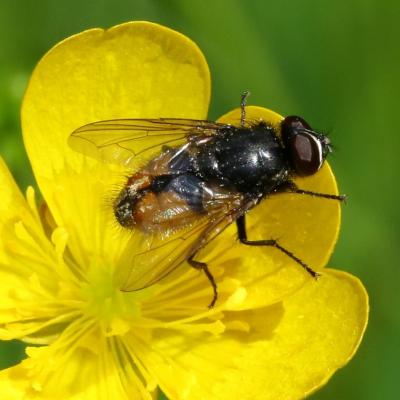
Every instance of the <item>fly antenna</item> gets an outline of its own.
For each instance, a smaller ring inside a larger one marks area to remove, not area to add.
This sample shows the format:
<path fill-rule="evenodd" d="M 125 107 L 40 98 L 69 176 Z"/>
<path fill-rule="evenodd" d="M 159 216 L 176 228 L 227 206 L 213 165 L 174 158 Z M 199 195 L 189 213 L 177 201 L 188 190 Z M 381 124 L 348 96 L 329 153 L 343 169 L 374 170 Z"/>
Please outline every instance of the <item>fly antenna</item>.
<path fill-rule="evenodd" d="M 246 108 L 247 99 L 250 95 L 251 94 L 250 91 L 246 90 L 242 93 L 241 98 L 241 127 L 243 128 L 245 124 L 246 116 L 246 111 L 245 106 Z"/>

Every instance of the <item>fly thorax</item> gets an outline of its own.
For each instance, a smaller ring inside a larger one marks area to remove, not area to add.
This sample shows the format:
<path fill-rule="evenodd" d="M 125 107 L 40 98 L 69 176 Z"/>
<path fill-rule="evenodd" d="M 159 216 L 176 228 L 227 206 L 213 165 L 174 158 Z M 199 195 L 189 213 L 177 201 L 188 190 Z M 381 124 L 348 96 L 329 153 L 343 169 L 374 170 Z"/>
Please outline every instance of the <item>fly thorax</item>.
<path fill-rule="evenodd" d="M 234 132 L 229 132 L 218 138 L 217 142 L 214 147 L 216 149 L 214 154 L 218 172 L 223 179 L 236 187 L 237 191 L 251 193 L 265 193 L 271 191 L 282 183 L 282 179 L 287 179 L 287 175 L 288 167 L 283 148 L 273 129 L 264 125 L 260 125 L 252 128 L 248 128 L 238 129 Z"/>

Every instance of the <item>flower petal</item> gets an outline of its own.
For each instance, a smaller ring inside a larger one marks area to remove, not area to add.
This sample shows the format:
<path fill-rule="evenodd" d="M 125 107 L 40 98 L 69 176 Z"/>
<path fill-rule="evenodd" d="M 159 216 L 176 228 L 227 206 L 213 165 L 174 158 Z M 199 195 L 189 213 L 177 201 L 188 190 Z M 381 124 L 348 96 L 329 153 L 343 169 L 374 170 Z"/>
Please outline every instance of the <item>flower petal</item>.
<path fill-rule="evenodd" d="M 92 29 L 66 39 L 47 53 L 39 63 L 32 76 L 24 100 L 22 110 L 22 123 L 26 148 L 40 189 L 58 225 L 66 226 L 70 237 L 71 252 L 79 262 L 85 253 L 110 254 L 117 252 L 112 243 L 118 242 L 113 231 L 104 243 L 99 238 L 99 233 L 107 229 L 104 222 L 104 193 L 113 192 L 116 183 L 120 184 L 126 173 L 122 168 L 112 168 L 107 165 L 99 166 L 95 160 L 84 161 L 84 157 L 68 148 L 67 139 L 73 130 L 87 123 L 99 120 L 121 118 L 144 118 L 171 117 L 204 118 L 207 112 L 210 92 L 210 80 L 208 68 L 203 56 L 195 44 L 184 36 L 167 28 L 149 22 L 133 22 L 120 25 L 107 30 Z M 71 225 L 71 219 L 74 215 L 80 221 Z"/>
<path fill-rule="evenodd" d="M 64 323 L 71 318 L 71 313 L 79 301 L 75 301 L 73 306 L 65 304 L 69 302 L 73 279 L 69 270 L 65 267 L 62 257 L 62 250 L 57 249 L 57 230 L 53 235 L 54 244 L 49 240 L 44 231 L 35 203 L 33 189 L 29 187 L 26 201 L 22 195 L 3 161 L 0 158 L 0 196 L 2 200 L 0 204 L 0 228 L 1 232 L 0 253 L 0 339 L 22 338 L 37 342 L 45 343 L 50 331 L 54 334 L 50 327 Z M 33 336 L 38 331 L 42 331 L 34 340 Z"/>
<path fill-rule="evenodd" d="M 1 303 L 0 320 L 4 319 L 6 311 L 16 304 L 10 295 L 12 290 L 20 281 L 18 274 L 11 273 L 2 266 L 8 264 L 9 260 L 9 254 L 6 248 L 5 238 L 14 233 L 14 224 L 21 220 L 28 220 L 32 218 L 29 212 L 26 202 L 9 171 L 4 161 L 0 158 L 0 226 L 2 240 L 0 240 L 0 295 Z"/>
<path fill-rule="evenodd" d="M 42 347 L 27 347 L 28 358 L 16 366 L 0 372 L 0 391 L 8 399 L 40 399 L 44 400 L 63 399 L 75 400 L 84 399 L 107 399 L 114 398 L 124 400 L 132 399 L 145 400 L 153 400 L 156 386 L 150 376 L 143 376 L 130 357 L 130 354 L 119 339 L 114 337 L 106 338 L 93 321 L 81 317 L 69 325 L 51 345 Z"/>
<path fill-rule="evenodd" d="M 301 399 L 325 383 L 335 371 L 345 365 L 354 354 L 364 333 L 368 316 L 368 300 L 366 292 L 359 280 L 344 272 L 333 270 L 327 270 L 318 282 L 310 281 L 300 290 L 283 302 L 261 309 L 231 313 L 226 315 L 227 319 L 242 321 L 248 324 L 249 330 L 233 330 L 225 332 L 220 336 L 203 335 L 191 335 L 181 336 L 161 334 L 154 338 L 153 347 L 154 353 L 162 354 L 164 362 L 159 359 L 151 367 L 162 383 L 161 388 L 171 399 L 229 399 L 233 398 L 248 399 Z M 176 371 L 176 376 L 185 378 L 178 382 L 167 378 L 170 369 Z M 149 365 L 154 360 L 148 359 Z"/>
<path fill-rule="evenodd" d="M 28 359 L 16 366 L 0 372 L 0 391 L 6 400 L 28 400 L 32 399 L 51 400 L 57 399 L 64 400 L 78 400 L 82 399 L 93 400 L 116 398 L 122 400 L 134 399 L 143 400 L 151 400 L 155 397 L 144 389 L 133 379 L 129 382 L 121 379 L 119 367 L 107 352 L 96 355 L 86 349 L 81 349 L 69 358 L 68 362 L 61 365 L 59 359 L 55 358 L 47 359 L 46 348 L 30 349 L 35 359 Z M 47 376 L 49 382 L 41 382 L 36 374 L 47 367 L 51 364 L 51 372 Z M 114 362 L 114 364 L 105 364 L 108 362 Z M 130 377 L 135 378 L 133 372 Z"/>

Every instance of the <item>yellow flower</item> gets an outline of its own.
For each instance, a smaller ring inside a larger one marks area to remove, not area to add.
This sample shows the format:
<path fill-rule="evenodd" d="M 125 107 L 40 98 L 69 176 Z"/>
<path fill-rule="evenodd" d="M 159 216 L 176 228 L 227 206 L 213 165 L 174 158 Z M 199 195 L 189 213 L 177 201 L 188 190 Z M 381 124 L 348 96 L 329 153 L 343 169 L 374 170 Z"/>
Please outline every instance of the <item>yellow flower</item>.
<path fill-rule="evenodd" d="M 28 188 L 26 198 L 20 193 L 4 163 L 0 162 L 0 339 L 19 339 L 34 346 L 27 347 L 27 358 L 18 365 L 0 372 L 0 393 L 2 399 L 152 399 L 160 387 L 170 399 L 299 399 L 323 385 L 333 373 L 350 359 L 357 348 L 365 329 L 368 309 L 366 292 L 360 282 L 348 273 L 326 269 L 318 281 L 311 279 L 300 267 L 272 248 L 246 248 L 235 241 L 235 228 L 231 227 L 211 243 L 198 259 L 208 262 L 217 280 L 220 296 L 215 308 L 207 310 L 213 291 L 204 275 L 184 265 L 170 277 L 145 290 L 127 293 L 121 292 L 117 277 L 126 266 L 126 250 L 138 247 L 136 236 L 116 228 L 111 208 L 104 201 L 123 180 L 127 170 L 84 157 L 67 147 L 67 139 L 74 129 L 92 121 L 117 118 L 176 117 L 206 119 L 210 93 L 210 80 L 207 64 L 197 46 L 179 33 L 151 23 L 137 22 L 123 24 L 106 31 L 93 29 L 66 39 L 44 56 L 33 73 L 22 107 L 22 124 L 25 144 L 44 202 L 37 208 L 33 188 Z M 252 238 L 274 236 L 318 271 L 327 263 L 337 236 L 340 214 L 338 202 L 286 194 L 271 197 L 249 214 Z M 299 180 L 299 187 L 336 194 L 336 185 L 330 167 L 326 165 L 316 176 Z M 276 122 L 282 117 L 265 109 L 249 106 L 249 117 Z M 232 121 L 240 117 L 237 109 L 222 119 Z"/>

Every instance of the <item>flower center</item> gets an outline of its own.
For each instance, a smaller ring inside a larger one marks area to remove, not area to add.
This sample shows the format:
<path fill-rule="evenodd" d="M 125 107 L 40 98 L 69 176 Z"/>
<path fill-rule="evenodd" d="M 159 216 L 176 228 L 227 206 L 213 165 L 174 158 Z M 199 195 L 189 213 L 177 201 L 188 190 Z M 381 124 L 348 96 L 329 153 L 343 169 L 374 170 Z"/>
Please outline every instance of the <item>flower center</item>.
<path fill-rule="evenodd" d="M 122 332 L 115 332 L 116 329 L 125 331 L 129 330 L 130 322 L 135 319 L 138 319 L 141 315 L 141 301 L 143 296 L 138 292 L 125 293 L 121 291 L 115 281 L 112 269 L 101 263 L 97 263 L 92 267 L 87 275 L 88 283 L 82 287 L 82 292 L 86 303 L 85 314 L 95 319 L 105 330 L 108 335 L 118 334 Z"/>

